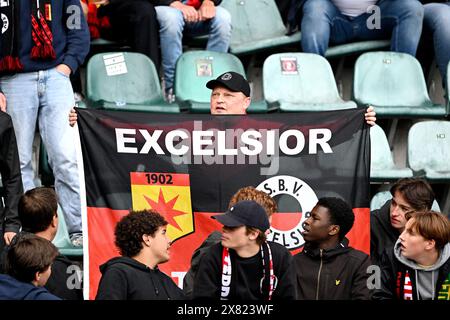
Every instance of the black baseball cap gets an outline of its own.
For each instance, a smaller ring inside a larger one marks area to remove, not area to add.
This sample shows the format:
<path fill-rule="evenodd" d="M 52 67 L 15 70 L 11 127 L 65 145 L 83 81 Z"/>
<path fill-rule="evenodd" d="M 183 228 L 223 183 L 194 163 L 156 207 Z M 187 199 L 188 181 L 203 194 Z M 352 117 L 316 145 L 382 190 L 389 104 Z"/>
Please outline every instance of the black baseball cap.
<path fill-rule="evenodd" d="M 228 209 L 224 214 L 216 215 L 212 216 L 212 218 L 216 219 L 222 224 L 227 227 L 235 227 L 244 226 L 253 227 L 258 229 L 264 232 L 271 227 L 265 209 L 255 201 L 245 200 L 237 203 L 233 206 Z"/>
<path fill-rule="evenodd" d="M 250 88 L 249 84 L 245 78 L 241 74 L 231 71 L 223 73 L 214 80 L 210 80 L 206 85 L 207 88 L 212 89 L 218 86 L 222 86 L 234 92 L 242 92 L 246 97 L 250 97 Z"/>

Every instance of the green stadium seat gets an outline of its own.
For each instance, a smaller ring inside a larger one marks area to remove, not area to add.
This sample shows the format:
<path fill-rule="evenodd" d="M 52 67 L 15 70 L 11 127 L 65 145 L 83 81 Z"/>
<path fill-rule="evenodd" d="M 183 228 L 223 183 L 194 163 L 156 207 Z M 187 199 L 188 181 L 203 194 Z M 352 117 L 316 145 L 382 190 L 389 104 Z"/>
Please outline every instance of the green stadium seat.
<path fill-rule="evenodd" d="M 357 105 L 352 101 L 344 101 L 339 95 L 332 69 L 329 63 L 326 59 L 319 55 L 307 53 L 281 53 L 271 55 L 264 61 L 263 68 L 263 87 L 264 97 L 270 107 L 279 107 L 280 111 L 285 112 L 306 112 L 357 108 Z"/>
<path fill-rule="evenodd" d="M 437 118 L 444 117 L 446 113 L 445 106 L 433 103 L 429 97 L 422 69 L 417 59 L 408 54 L 392 52 L 368 52 L 361 55 L 357 60 L 354 68 L 353 95 L 354 99 L 360 107 L 365 107 L 368 105 L 373 105 L 377 113 L 377 117 L 406 118 L 420 117 Z"/>
<path fill-rule="evenodd" d="M 380 126 L 376 125 L 370 128 L 371 154 L 371 161 L 370 180 L 374 182 L 386 182 L 414 176 L 412 170 L 408 168 L 404 168 L 400 169 L 395 166 L 387 138 L 383 130 Z"/>
<path fill-rule="evenodd" d="M 425 175 L 426 178 L 433 181 L 450 181 L 450 121 L 424 121 L 413 124 L 408 132 L 408 157 L 409 167 L 419 175 Z"/>
<path fill-rule="evenodd" d="M 140 53 L 122 52 L 110 52 L 93 55 L 87 64 L 86 73 L 86 103 L 88 107 L 93 107 L 111 110 L 132 111 L 137 111 L 163 113 L 179 113 L 180 111 L 178 104 L 169 104 L 164 101 L 159 79 L 156 69 L 152 61 L 146 56 Z"/>
<path fill-rule="evenodd" d="M 39 162 L 38 166 L 39 168 L 39 175 L 41 180 L 41 184 L 44 186 L 50 187 L 54 185 L 54 180 L 53 171 L 49 164 L 48 159 L 48 155 L 46 149 L 44 145 L 41 140 L 39 154 Z"/>
<path fill-rule="evenodd" d="M 381 208 L 388 200 L 392 199 L 392 195 L 391 195 L 390 191 L 380 191 L 375 194 L 372 198 L 370 204 L 370 210 L 372 211 Z M 441 212 L 439 205 L 435 199 L 432 206 L 432 210 L 439 212 Z"/>
<path fill-rule="evenodd" d="M 273 48 L 291 44 L 300 45 L 301 36 L 300 31 L 289 36 L 285 35 L 287 31 L 274 0 L 227 0 L 222 2 L 221 6 L 228 10 L 231 15 L 232 21 L 232 34 L 230 46 L 230 52 L 237 55 L 242 54 L 249 54 L 269 48 Z"/>
<path fill-rule="evenodd" d="M 175 93 L 177 101 L 181 109 L 189 109 L 190 112 L 197 113 L 210 113 L 210 102 L 211 90 L 206 87 L 206 83 L 211 80 L 216 78 L 221 74 L 227 71 L 233 71 L 241 74 L 245 76 L 245 70 L 240 60 L 232 54 L 200 50 L 202 51 L 190 51 L 183 53 L 177 61 L 175 77 Z"/>
<path fill-rule="evenodd" d="M 446 91 L 447 99 L 447 109 L 446 111 L 447 115 L 450 114 L 450 61 L 447 67 Z"/>
<path fill-rule="evenodd" d="M 60 253 L 66 256 L 79 257 L 83 255 L 83 248 L 75 247 L 71 244 L 64 216 L 62 209 L 58 205 L 58 228 L 57 233 L 53 241 L 52 241 L 54 245 L 58 248 Z"/>

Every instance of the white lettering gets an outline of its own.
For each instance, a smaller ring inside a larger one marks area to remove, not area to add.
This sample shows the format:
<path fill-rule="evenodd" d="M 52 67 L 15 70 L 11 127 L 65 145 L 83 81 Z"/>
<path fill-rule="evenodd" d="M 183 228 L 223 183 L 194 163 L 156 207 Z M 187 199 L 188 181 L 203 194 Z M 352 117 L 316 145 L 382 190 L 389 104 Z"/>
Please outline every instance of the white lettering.
<path fill-rule="evenodd" d="M 137 148 L 133 147 L 127 147 L 126 148 L 125 143 L 135 143 L 135 138 L 133 137 L 127 137 L 127 138 L 123 135 L 135 135 L 137 130 L 133 129 L 128 129 L 116 128 L 115 130 L 116 136 L 117 153 L 133 153 L 137 154 L 138 152 Z"/>

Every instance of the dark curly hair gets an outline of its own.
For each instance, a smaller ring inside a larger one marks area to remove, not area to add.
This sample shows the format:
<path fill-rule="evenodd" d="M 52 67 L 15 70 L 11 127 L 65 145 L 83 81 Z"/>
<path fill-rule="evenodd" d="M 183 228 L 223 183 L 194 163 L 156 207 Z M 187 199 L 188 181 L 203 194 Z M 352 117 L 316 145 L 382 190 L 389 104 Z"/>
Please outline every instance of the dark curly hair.
<path fill-rule="evenodd" d="M 333 197 L 324 197 L 319 199 L 317 204 L 328 209 L 331 224 L 338 225 L 340 228 L 339 235 L 339 239 L 342 240 L 352 227 L 354 223 L 354 214 L 351 207 L 343 200 L 339 198 Z"/>
<path fill-rule="evenodd" d="M 117 224 L 115 228 L 115 244 L 119 250 L 120 254 L 127 257 L 134 257 L 143 249 L 143 239 L 142 237 L 144 234 L 153 236 L 159 227 L 166 226 L 168 223 L 159 213 L 153 210 L 144 210 L 140 211 L 130 211 L 130 213 L 122 218 Z"/>

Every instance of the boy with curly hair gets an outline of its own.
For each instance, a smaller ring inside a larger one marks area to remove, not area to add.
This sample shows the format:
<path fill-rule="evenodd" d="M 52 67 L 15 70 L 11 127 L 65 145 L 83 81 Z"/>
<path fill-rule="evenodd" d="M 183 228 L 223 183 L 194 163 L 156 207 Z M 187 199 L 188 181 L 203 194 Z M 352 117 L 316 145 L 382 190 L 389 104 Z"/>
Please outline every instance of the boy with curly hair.
<path fill-rule="evenodd" d="M 151 210 L 132 211 L 118 222 L 115 229 L 115 243 L 122 257 L 115 257 L 99 267 L 102 274 L 96 300 L 161 300 L 184 299 L 183 292 L 176 285 L 171 278 L 158 269 L 158 265 L 169 260 L 170 241 L 166 234 L 167 222 L 158 212 Z"/>

